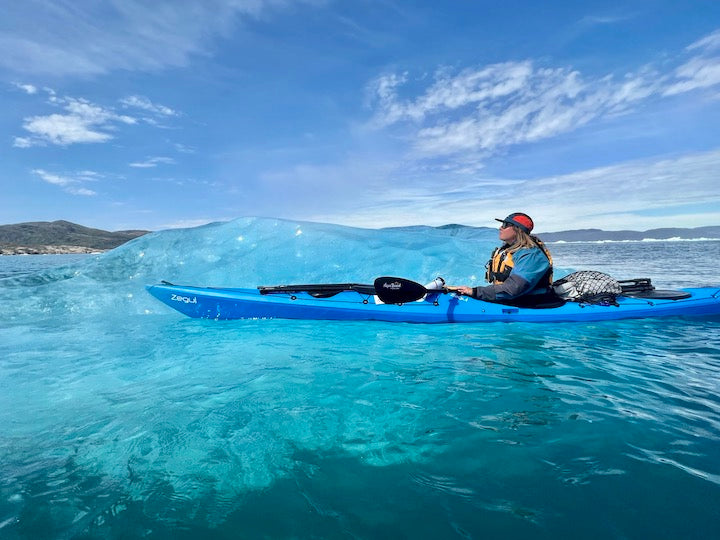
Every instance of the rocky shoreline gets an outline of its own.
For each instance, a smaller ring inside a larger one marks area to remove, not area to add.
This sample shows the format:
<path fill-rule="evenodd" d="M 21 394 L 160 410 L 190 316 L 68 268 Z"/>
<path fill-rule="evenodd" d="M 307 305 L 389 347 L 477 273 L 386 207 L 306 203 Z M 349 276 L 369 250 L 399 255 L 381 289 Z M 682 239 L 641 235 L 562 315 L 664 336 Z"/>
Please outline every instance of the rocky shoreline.
<path fill-rule="evenodd" d="M 64 245 L 44 245 L 40 246 L 0 246 L 0 255 L 35 255 L 78 254 L 92 254 L 101 253 L 107 250 L 82 246 Z"/>
<path fill-rule="evenodd" d="M 86 254 L 101 253 L 115 248 L 148 232 L 141 230 L 129 230 L 112 232 L 87 227 L 63 220 L 59 220 L 51 222 L 29 222 L 6 225 L 0 225 L 0 255 L 46 255 L 69 254 Z"/>

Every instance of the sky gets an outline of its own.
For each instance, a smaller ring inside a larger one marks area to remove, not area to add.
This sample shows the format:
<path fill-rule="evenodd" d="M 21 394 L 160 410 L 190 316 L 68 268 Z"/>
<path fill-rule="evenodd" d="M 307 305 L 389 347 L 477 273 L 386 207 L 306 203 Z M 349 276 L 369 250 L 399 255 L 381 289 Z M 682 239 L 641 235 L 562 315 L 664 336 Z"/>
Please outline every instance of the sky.
<path fill-rule="evenodd" d="M 62 219 L 107 230 L 175 228 L 252 216 L 304 220 L 373 228 L 389 226 L 459 224 L 494 227 L 507 214 L 521 210 L 534 218 L 537 232 L 589 228 L 612 230 L 720 225 L 720 3 L 716 0 L 539 1 L 535 0 L 414 0 L 0 0 L 0 224 Z"/>

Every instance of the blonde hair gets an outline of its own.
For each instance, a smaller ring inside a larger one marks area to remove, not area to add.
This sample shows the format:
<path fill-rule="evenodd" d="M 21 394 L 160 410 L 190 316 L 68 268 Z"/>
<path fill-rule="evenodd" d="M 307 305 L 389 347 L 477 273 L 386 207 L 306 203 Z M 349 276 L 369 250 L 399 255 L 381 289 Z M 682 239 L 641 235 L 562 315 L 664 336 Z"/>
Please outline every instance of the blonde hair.
<path fill-rule="evenodd" d="M 510 225 L 515 229 L 516 235 L 515 242 L 508 247 L 508 252 L 514 252 L 520 249 L 527 248 L 532 248 L 537 246 L 537 244 L 530 235 L 515 225 Z"/>

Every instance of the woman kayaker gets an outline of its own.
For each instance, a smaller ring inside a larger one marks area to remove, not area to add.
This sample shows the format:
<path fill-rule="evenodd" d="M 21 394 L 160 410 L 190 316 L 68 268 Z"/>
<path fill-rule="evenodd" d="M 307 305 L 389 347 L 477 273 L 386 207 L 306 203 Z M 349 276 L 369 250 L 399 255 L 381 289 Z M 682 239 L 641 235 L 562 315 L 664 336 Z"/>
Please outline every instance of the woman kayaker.
<path fill-rule="evenodd" d="M 558 299 L 552 288 L 552 258 L 548 250 L 539 238 L 531 234 L 534 224 L 532 219 L 525 213 L 512 213 L 504 219 L 495 219 L 500 222 L 499 238 L 504 244 L 496 248 L 486 266 L 486 279 L 491 285 L 480 287 L 459 286 L 447 288 L 461 294 L 485 301 L 515 305 L 532 306 L 549 303 L 557 303 Z"/>

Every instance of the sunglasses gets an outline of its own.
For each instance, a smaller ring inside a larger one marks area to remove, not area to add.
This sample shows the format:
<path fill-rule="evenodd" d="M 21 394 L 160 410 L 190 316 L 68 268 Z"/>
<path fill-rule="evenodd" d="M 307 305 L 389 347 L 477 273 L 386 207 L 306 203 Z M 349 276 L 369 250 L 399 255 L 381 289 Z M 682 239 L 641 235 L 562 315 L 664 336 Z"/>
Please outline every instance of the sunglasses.
<path fill-rule="evenodd" d="M 500 225 L 500 229 L 505 229 L 514 225 L 508 222 L 504 222 Z"/>

